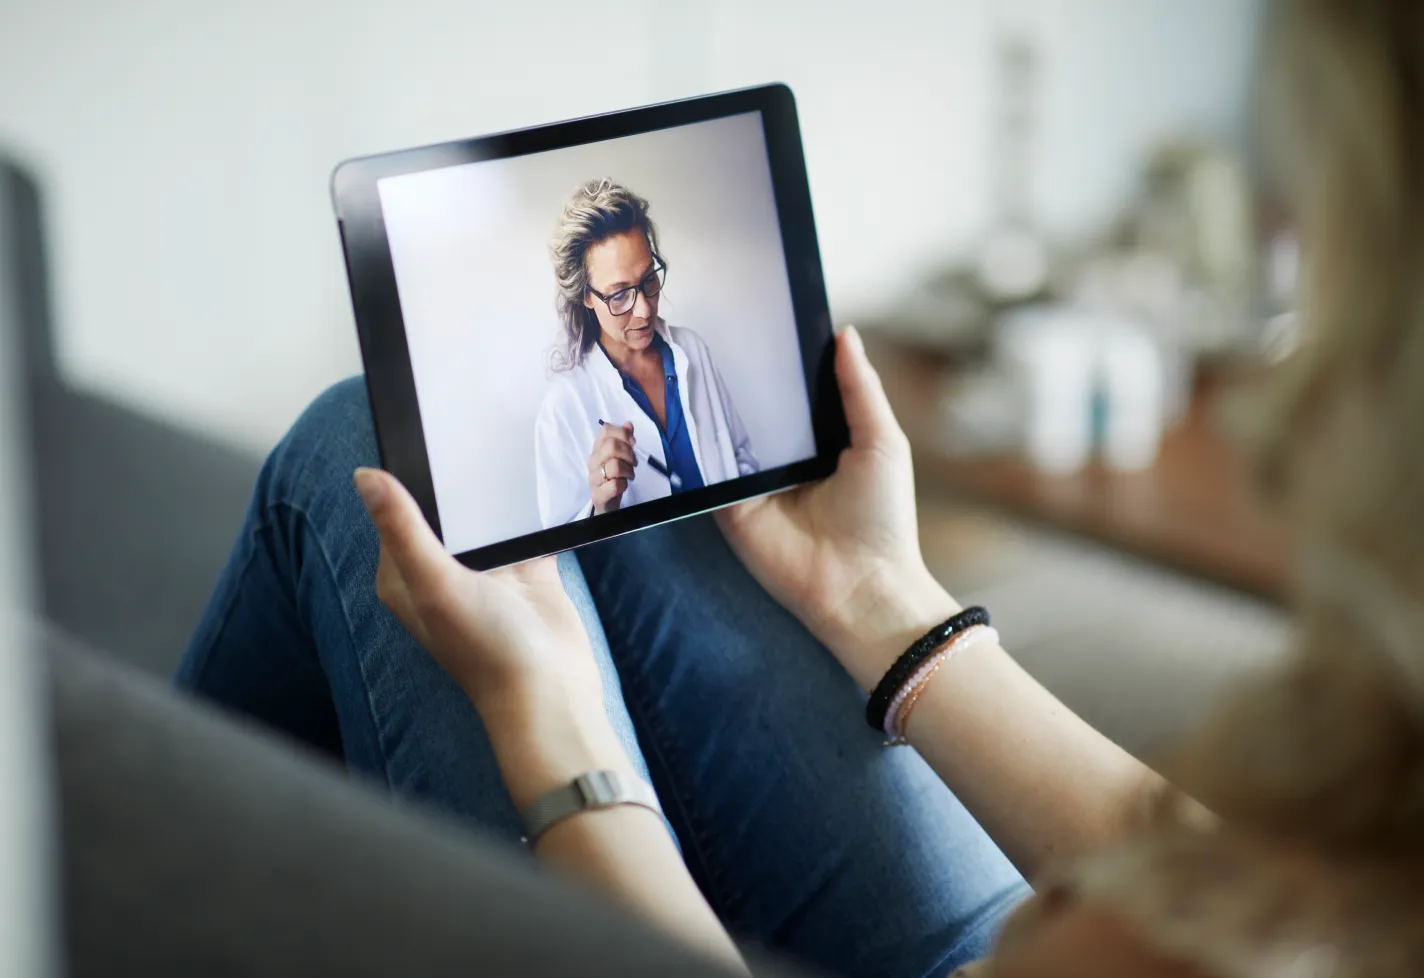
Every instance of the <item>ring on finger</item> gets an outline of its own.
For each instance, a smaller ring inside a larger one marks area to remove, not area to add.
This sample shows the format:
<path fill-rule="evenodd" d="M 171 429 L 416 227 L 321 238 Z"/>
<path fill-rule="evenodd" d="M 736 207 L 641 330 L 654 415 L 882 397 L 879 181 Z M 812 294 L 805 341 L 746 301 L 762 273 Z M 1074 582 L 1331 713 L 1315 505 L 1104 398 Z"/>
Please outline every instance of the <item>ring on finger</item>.
<path fill-rule="evenodd" d="M 608 481 L 608 477 L 606 473 L 605 463 L 600 463 L 600 472 L 602 477 L 602 481 L 606 483 Z"/>

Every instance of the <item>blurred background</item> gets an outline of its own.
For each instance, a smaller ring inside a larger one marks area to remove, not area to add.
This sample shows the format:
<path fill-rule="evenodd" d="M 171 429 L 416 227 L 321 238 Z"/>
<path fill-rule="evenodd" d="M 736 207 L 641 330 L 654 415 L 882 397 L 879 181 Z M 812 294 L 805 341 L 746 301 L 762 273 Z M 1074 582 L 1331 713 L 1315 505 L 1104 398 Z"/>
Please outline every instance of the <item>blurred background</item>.
<path fill-rule="evenodd" d="M 0 0 L 0 140 L 14 260 L 6 270 L 23 321 L 43 606 L 53 626 L 160 675 L 171 670 L 233 539 L 260 459 L 317 392 L 361 368 L 326 181 L 336 161 L 355 156 L 780 79 L 797 93 L 828 285 L 836 321 L 862 324 L 916 448 L 925 549 L 933 567 L 962 599 L 989 603 L 1012 650 L 1057 693 L 1130 749 L 1150 754 L 1226 679 L 1274 654 L 1284 640 L 1285 552 L 1275 529 L 1252 505 L 1244 459 L 1225 422 L 1225 392 L 1251 385 L 1290 344 L 1295 249 L 1260 187 L 1251 102 L 1262 0 L 883 0 L 879 4 L 769 0 L 663 4 L 422 0 L 218 4 Z"/>

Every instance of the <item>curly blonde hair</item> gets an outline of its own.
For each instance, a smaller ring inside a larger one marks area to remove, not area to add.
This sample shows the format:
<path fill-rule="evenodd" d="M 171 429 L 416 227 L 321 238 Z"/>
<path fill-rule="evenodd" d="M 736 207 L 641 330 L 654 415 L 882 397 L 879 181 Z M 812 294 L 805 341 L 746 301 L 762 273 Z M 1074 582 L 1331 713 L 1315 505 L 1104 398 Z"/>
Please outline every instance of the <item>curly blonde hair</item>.
<path fill-rule="evenodd" d="M 643 232 L 653 253 L 659 253 L 657 230 L 649 215 L 649 202 L 609 177 L 587 181 L 575 189 L 564 207 L 550 248 L 558 290 L 556 303 L 561 329 L 553 360 L 554 370 L 568 370 L 580 364 L 596 342 L 601 331 L 595 312 L 584 303 L 590 287 L 585 256 L 591 247 L 613 235 L 638 230 Z"/>

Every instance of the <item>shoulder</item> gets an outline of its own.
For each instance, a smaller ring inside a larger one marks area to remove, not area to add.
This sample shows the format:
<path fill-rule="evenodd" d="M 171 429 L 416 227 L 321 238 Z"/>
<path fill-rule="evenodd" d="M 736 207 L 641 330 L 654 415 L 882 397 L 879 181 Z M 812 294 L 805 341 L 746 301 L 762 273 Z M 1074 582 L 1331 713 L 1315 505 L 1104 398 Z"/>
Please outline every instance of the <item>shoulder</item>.
<path fill-rule="evenodd" d="M 574 412 L 587 402 L 592 380 L 585 366 L 579 365 L 567 369 L 555 371 L 551 374 L 539 412 L 539 423 L 551 423 Z"/>
<path fill-rule="evenodd" d="M 664 323 L 669 336 L 673 342 L 685 347 L 692 346 L 705 349 L 706 345 L 700 334 L 690 328 Z"/>
<path fill-rule="evenodd" d="M 706 343 L 698 333 L 690 328 L 669 325 L 667 327 L 668 335 L 672 341 L 686 352 L 704 358 L 711 357 Z"/>

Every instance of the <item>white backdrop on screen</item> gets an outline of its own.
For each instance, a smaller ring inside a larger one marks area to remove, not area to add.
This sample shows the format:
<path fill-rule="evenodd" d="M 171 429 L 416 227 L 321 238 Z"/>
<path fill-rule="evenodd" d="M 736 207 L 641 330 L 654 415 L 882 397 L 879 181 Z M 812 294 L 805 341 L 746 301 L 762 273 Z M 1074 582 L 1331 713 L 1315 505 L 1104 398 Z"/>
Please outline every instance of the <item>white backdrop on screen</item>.
<path fill-rule="evenodd" d="M 558 331 L 549 243 L 564 203 L 578 183 L 609 175 L 648 200 L 669 272 L 659 311 L 668 324 L 692 328 L 704 338 L 737 406 L 764 470 L 809 458 L 815 453 L 808 400 L 760 116 L 753 114 L 513 159 L 476 163 L 382 180 L 378 185 L 401 301 L 430 464 L 446 545 L 457 553 L 538 530 L 533 435 L 534 421 L 548 385 L 549 356 Z"/>

